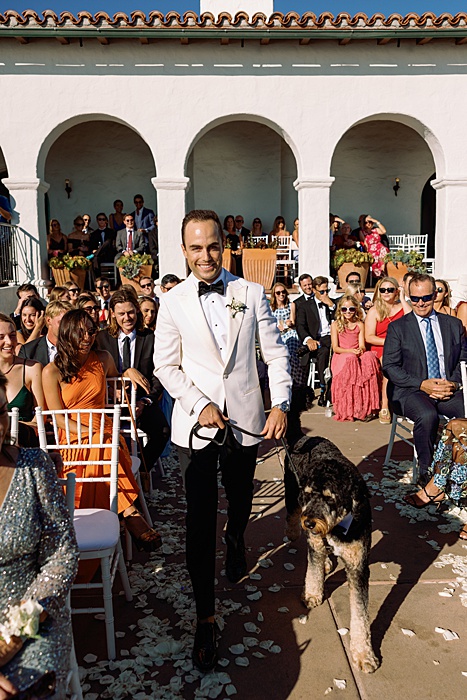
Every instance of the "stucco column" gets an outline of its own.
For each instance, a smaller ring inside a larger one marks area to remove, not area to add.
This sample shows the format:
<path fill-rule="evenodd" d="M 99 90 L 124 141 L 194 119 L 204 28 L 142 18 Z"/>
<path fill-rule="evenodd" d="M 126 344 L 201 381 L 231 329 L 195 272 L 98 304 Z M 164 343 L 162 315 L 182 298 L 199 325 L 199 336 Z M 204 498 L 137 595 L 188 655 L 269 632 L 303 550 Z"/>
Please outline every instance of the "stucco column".
<path fill-rule="evenodd" d="M 44 287 L 46 281 L 50 278 L 47 263 L 47 249 L 45 225 L 45 207 L 44 194 L 49 190 L 49 184 L 38 178 L 4 178 L 2 181 L 12 195 L 13 223 L 18 225 L 17 234 L 18 276 L 19 283 L 31 282 L 39 288 Z"/>
<path fill-rule="evenodd" d="M 335 178 L 330 176 L 323 178 L 301 178 L 294 181 L 294 186 L 298 193 L 299 229 L 299 273 L 308 273 L 313 276 L 329 274 L 329 223 L 330 201 L 330 188 Z"/>
<path fill-rule="evenodd" d="M 185 195 L 190 183 L 189 178 L 185 177 L 176 178 L 154 177 L 151 181 L 157 192 L 158 212 L 159 273 L 161 277 L 168 273 L 173 273 L 182 278 L 186 277 L 185 259 L 181 250 L 181 224 L 185 214 Z"/>
<path fill-rule="evenodd" d="M 436 224 L 435 247 L 435 275 L 453 282 L 455 287 L 460 277 L 465 274 L 466 248 L 464 223 L 465 217 L 465 209 L 467 198 L 467 176 L 451 177 L 447 176 L 435 179 L 431 183 L 436 192 Z"/>

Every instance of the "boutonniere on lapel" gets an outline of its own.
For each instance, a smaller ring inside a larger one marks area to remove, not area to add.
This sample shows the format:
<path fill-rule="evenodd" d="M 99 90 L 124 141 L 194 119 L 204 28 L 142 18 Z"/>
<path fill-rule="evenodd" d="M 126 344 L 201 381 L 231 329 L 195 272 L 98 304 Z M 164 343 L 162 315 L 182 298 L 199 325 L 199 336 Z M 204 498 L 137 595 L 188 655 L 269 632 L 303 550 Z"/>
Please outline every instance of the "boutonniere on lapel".
<path fill-rule="evenodd" d="M 233 298 L 232 297 L 231 303 L 226 305 L 227 308 L 230 308 L 230 310 L 232 318 L 235 318 L 236 314 L 240 312 L 244 313 L 247 308 L 246 304 Z"/>

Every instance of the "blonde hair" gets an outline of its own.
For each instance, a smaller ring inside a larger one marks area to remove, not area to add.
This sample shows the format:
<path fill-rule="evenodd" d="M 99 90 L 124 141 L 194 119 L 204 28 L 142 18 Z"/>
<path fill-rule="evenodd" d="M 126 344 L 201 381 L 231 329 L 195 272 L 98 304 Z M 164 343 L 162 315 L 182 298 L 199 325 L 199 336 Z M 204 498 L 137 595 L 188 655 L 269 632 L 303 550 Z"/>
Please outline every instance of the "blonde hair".
<path fill-rule="evenodd" d="M 343 331 L 346 327 L 347 323 L 345 319 L 341 310 L 344 301 L 349 300 L 356 309 L 355 313 L 355 317 L 357 321 L 363 321 L 363 312 L 360 304 L 355 297 L 349 294 L 345 294 L 339 299 L 335 315 L 335 319 L 337 327 L 339 333 Z"/>
<path fill-rule="evenodd" d="M 274 311 L 278 308 L 275 294 L 277 287 L 282 287 L 285 291 L 284 305 L 287 306 L 289 302 L 289 297 L 288 292 L 286 286 L 282 283 L 278 282 L 274 284 L 274 285 L 271 291 L 270 300 L 270 306 L 272 311 Z"/>
<path fill-rule="evenodd" d="M 380 291 L 380 287 L 386 282 L 388 282 L 398 290 L 399 284 L 395 278 L 391 277 L 383 277 L 376 284 L 373 298 L 373 302 L 376 309 L 378 321 L 382 321 L 389 317 L 390 313 L 390 308 L 388 304 L 382 299 Z"/>
<path fill-rule="evenodd" d="M 344 291 L 344 295 L 350 296 L 354 296 L 355 294 L 360 293 L 364 294 L 364 290 L 360 284 L 354 284 L 350 283 L 352 284 L 348 284 Z"/>

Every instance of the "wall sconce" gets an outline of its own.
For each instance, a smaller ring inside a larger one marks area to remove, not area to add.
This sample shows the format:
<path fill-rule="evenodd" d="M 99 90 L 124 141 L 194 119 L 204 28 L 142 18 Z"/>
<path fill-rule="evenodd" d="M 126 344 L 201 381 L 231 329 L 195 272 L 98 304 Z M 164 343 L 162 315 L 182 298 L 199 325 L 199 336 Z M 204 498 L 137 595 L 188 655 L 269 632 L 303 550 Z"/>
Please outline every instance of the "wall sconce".
<path fill-rule="evenodd" d="M 68 199 L 69 199 L 72 191 L 71 183 L 69 179 L 65 179 L 65 190 L 67 194 Z"/>
<path fill-rule="evenodd" d="M 395 180 L 395 184 L 393 187 L 394 193 L 397 198 L 398 195 L 398 191 L 400 188 L 400 178 L 396 177 Z"/>

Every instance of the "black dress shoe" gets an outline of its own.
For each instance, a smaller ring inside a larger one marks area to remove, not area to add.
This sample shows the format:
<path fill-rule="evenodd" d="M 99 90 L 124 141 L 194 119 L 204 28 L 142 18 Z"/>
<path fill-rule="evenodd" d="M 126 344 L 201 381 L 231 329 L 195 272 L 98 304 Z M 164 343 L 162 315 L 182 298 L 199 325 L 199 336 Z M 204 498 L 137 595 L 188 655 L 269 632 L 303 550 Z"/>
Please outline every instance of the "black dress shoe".
<path fill-rule="evenodd" d="M 325 407 L 326 403 L 326 401 L 325 392 L 321 392 L 321 393 L 318 399 L 318 405 L 321 407 Z"/>
<path fill-rule="evenodd" d="M 192 656 L 193 665 L 202 672 L 207 672 L 213 669 L 217 663 L 218 659 L 216 637 L 216 624 L 209 622 L 198 622 L 195 634 Z"/>
<path fill-rule="evenodd" d="M 227 540 L 226 571 L 227 578 L 232 583 L 236 583 L 242 579 L 245 575 L 247 570 L 247 566 L 245 554 L 245 549 L 243 541 L 238 542 L 236 545 L 232 544 Z"/>

